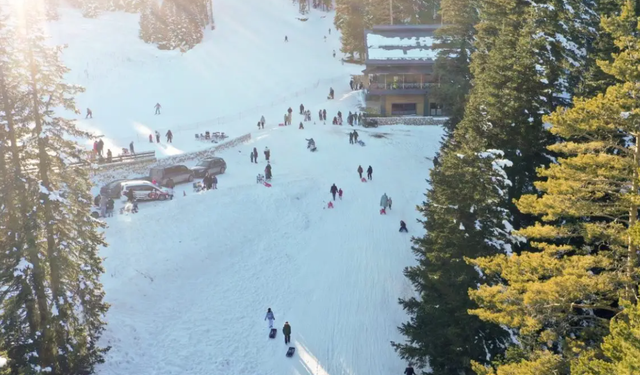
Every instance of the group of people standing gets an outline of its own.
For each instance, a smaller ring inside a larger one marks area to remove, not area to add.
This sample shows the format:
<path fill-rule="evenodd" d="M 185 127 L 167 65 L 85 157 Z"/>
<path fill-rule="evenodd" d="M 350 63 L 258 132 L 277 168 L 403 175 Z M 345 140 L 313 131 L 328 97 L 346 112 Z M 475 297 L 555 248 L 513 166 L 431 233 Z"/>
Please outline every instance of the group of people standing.
<path fill-rule="evenodd" d="M 169 129 L 165 135 L 167 140 L 167 143 L 172 143 L 173 135 L 171 131 Z M 156 142 L 158 143 L 162 142 L 160 140 L 160 135 L 159 131 L 156 130 L 155 133 Z M 149 134 L 148 139 L 149 139 L 149 143 L 153 143 L 153 134 Z"/>

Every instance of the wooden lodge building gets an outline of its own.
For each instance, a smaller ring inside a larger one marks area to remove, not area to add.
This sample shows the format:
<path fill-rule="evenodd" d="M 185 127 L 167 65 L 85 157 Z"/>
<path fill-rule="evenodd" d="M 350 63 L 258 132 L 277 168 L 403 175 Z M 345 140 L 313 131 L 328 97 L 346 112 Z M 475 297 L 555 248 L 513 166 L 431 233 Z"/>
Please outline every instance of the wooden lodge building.
<path fill-rule="evenodd" d="M 447 116 L 441 105 L 430 99 L 429 90 L 437 81 L 434 76 L 433 71 L 437 50 L 433 48 L 434 40 L 434 32 L 440 25 L 383 25 L 374 27 L 370 30 L 365 30 L 366 54 L 365 62 L 366 68 L 363 72 L 365 80 L 367 108 L 369 112 L 385 116 Z"/>

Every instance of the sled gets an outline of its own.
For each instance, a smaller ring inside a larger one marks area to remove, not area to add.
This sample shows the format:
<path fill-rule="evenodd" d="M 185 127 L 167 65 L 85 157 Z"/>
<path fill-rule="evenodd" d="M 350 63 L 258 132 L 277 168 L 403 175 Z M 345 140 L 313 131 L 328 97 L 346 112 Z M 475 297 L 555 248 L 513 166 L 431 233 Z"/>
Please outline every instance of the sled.
<path fill-rule="evenodd" d="M 278 126 L 283 127 L 286 125 L 283 123 L 279 123 Z"/>
<path fill-rule="evenodd" d="M 289 347 L 286 353 L 286 357 L 292 357 L 294 355 L 295 351 L 295 347 Z"/>
<path fill-rule="evenodd" d="M 329 202 L 327 208 L 331 209 L 335 207 L 334 206 L 332 202 Z"/>
<path fill-rule="evenodd" d="M 270 330 L 269 337 L 270 339 L 274 339 L 275 338 L 277 333 L 277 329 L 273 328 Z"/>
<path fill-rule="evenodd" d="M 263 184 L 265 187 L 270 187 L 273 186 L 269 183 L 265 181 Z"/>
<path fill-rule="evenodd" d="M 367 179 L 363 177 L 362 179 L 361 177 L 361 181 L 366 183 L 367 181 Z"/>
<path fill-rule="evenodd" d="M 382 215 L 386 215 L 386 210 L 383 208 L 380 209 L 380 214 Z"/>
<path fill-rule="evenodd" d="M 365 143 L 363 141 L 359 140 L 357 143 L 361 146 L 365 146 Z"/>

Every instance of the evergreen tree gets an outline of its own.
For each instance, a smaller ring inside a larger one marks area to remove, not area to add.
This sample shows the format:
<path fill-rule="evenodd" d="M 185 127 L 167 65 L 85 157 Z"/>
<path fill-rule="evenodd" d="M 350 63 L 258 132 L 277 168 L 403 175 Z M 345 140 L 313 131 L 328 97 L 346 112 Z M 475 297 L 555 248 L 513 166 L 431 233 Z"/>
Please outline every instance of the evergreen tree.
<path fill-rule="evenodd" d="M 502 167 L 510 166 L 510 162 L 503 160 L 499 151 L 481 152 L 475 151 L 468 145 L 461 147 L 453 146 L 444 151 L 437 166 L 431 171 L 431 187 L 427 194 L 427 200 L 419 210 L 425 218 L 422 222 L 427 234 L 422 238 L 415 238 L 413 250 L 418 260 L 418 265 L 405 269 L 405 274 L 415 287 L 419 297 L 400 300 L 401 303 L 412 319 L 401 326 L 400 331 L 406 336 L 408 344 L 392 343 L 402 358 L 424 367 L 428 364 L 435 374 L 471 374 L 471 361 L 482 361 L 500 352 L 506 340 L 506 333 L 500 327 L 485 323 L 476 317 L 467 314 L 467 310 L 474 307 L 466 294 L 467 290 L 475 287 L 482 277 L 478 272 L 464 262 L 465 257 L 492 254 L 509 248 L 510 239 L 503 222 L 509 222 L 508 212 L 501 208 L 509 182 Z"/>
<path fill-rule="evenodd" d="M 309 11 L 309 9 L 307 0 L 298 0 L 299 6 L 299 13 L 303 15 L 307 14 Z"/>
<path fill-rule="evenodd" d="M 555 364 L 556 372 L 566 374 L 576 355 L 594 348 L 607 332 L 607 320 L 619 311 L 620 298 L 636 303 L 638 234 L 639 169 L 640 151 L 637 147 L 640 135 L 637 124 L 640 117 L 640 74 L 637 69 L 640 59 L 640 30 L 633 3 L 628 2 L 618 17 L 603 18 L 603 26 L 614 38 L 619 51 L 611 62 L 599 61 L 601 68 L 621 82 L 591 99 L 576 99 L 572 109 L 561 108 L 548 118 L 552 133 L 567 141 L 549 146 L 550 151 L 564 156 L 557 163 L 538 171 L 542 180 L 535 185 L 544 195 L 525 195 L 518 202 L 518 207 L 523 213 L 541 216 L 542 222 L 520 230 L 520 234 L 530 239 L 531 250 L 509 257 L 502 255 L 472 261 L 487 274 L 504 281 L 501 285 L 484 285 L 470 294 L 480 307 L 472 312 L 482 318 L 517 330 L 521 344 L 517 354 L 502 363 L 496 363 L 497 373 L 527 373 L 533 363 L 545 357 L 547 365 Z"/>
<path fill-rule="evenodd" d="M 68 168 L 67 163 L 82 159 L 80 146 L 68 139 L 86 137 L 87 133 L 78 130 L 71 121 L 59 116 L 61 108 L 74 108 L 73 96 L 81 88 L 63 83 L 62 78 L 68 71 L 59 61 L 60 48 L 50 47 L 44 41 L 40 12 L 22 12 L 26 18 L 19 29 L 0 34 L 12 36 L 0 48 L 0 92 L 3 130 L 0 134 L 3 150 L 0 172 L 12 174 L 11 192 L 2 197 L 12 208 L 11 212 L 0 212 L 0 222 L 7 221 L 17 232 L 8 239 L 10 251 L 3 252 L 0 267 L 3 289 L 0 295 L 1 315 L 0 345 L 6 350 L 12 373 L 28 374 L 43 373 L 76 375 L 92 373 L 95 364 L 101 362 L 105 349 L 97 345 L 104 325 L 102 318 L 107 308 L 99 278 L 103 271 L 97 251 L 105 243 L 98 231 L 101 224 L 90 217 L 91 197 L 89 176 L 83 168 Z M 24 9 L 38 9 L 32 3 L 26 2 Z"/>
<path fill-rule="evenodd" d="M 99 0 L 83 0 L 82 5 L 82 12 L 83 16 L 89 18 L 93 18 L 97 17 L 100 12 L 100 7 Z"/>
<path fill-rule="evenodd" d="M 366 44 L 364 39 L 365 17 L 367 14 L 367 4 L 357 0 L 336 0 L 336 13 L 334 19 L 334 24 L 337 30 L 341 31 L 341 51 L 346 54 L 352 59 L 363 59 L 366 52 Z"/>
<path fill-rule="evenodd" d="M 602 357 L 593 352 L 582 356 L 574 363 L 571 369 L 571 374 L 576 375 L 608 375 L 612 374 L 621 375 L 634 375 L 640 373 L 640 306 L 624 303 L 624 311 L 616 316 L 610 323 L 610 334 L 604 338 L 604 342 L 601 347 Z"/>
<path fill-rule="evenodd" d="M 471 75 L 469 64 L 471 54 L 474 50 L 475 25 L 478 21 L 477 11 L 475 1 L 467 0 L 441 0 L 441 14 L 446 16 L 446 23 L 436 31 L 437 44 L 440 51 L 434 65 L 434 74 L 438 80 L 437 86 L 431 91 L 432 99 L 444 106 L 449 114 L 449 118 L 445 125 L 448 133 L 452 134 L 454 129 L 462 119 L 467 98 L 471 85 Z"/>
<path fill-rule="evenodd" d="M 144 9 L 141 14 L 139 23 L 140 27 L 140 38 L 147 43 L 158 43 L 162 41 L 165 32 L 164 27 L 165 26 L 161 15 L 160 7 L 156 1 L 147 1 Z"/>

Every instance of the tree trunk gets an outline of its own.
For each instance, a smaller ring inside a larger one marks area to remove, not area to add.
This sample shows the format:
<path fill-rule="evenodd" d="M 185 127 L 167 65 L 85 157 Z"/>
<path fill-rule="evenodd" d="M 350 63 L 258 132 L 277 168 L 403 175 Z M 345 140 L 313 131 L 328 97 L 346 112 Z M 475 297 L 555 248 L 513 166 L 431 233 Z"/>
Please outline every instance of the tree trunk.
<path fill-rule="evenodd" d="M 628 244 L 627 274 L 628 280 L 626 294 L 625 298 L 635 304 L 637 301 L 637 287 L 635 274 L 637 259 L 637 247 L 634 243 L 631 233 L 631 229 L 636 224 L 638 217 L 638 204 L 632 203 L 629 209 L 629 221 Z M 633 157 L 634 162 L 632 186 L 632 194 L 637 195 L 639 192 L 639 184 L 640 152 L 640 145 L 638 144 L 640 138 L 636 133 L 635 138 L 635 142 Z"/>

